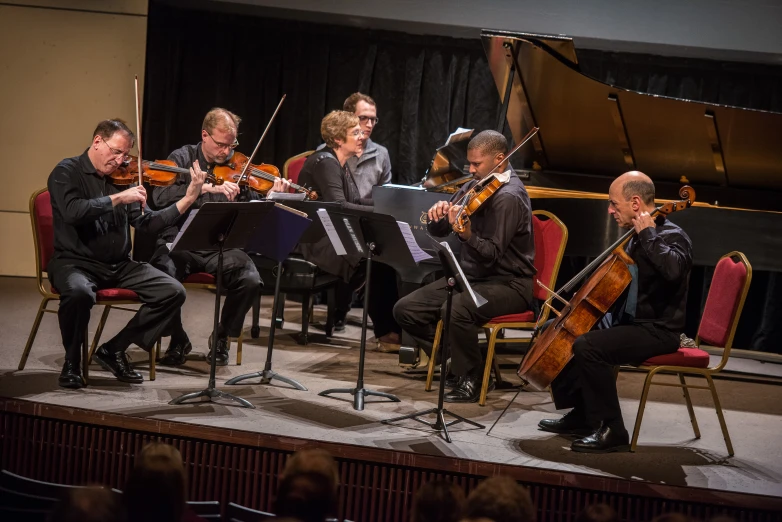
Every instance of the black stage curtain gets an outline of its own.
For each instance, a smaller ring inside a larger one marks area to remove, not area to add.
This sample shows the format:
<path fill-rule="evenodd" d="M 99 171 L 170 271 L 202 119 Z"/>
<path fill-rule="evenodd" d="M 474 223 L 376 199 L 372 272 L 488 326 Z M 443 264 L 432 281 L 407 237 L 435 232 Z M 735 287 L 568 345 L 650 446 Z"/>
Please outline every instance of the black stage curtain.
<path fill-rule="evenodd" d="M 222 106 L 242 116 L 239 150 L 249 155 L 283 93 L 288 97 L 254 161 L 274 164 L 281 168 L 286 159 L 320 144 L 320 119 L 330 110 L 341 108 L 344 99 L 355 90 L 367 93 L 377 101 L 380 120 L 372 138 L 389 148 L 395 182 L 402 184 L 416 183 L 424 175 L 434 152 L 458 126 L 482 130 L 496 127 L 500 102 L 480 40 L 425 36 L 188 9 L 153 0 L 149 7 L 144 116 L 144 146 L 147 159 L 164 159 L 174 148 L 199 141 L 201 120 L 210 107 Z M 782 111 L 782 67 L 578 49 L 580 71 L 600 81 L 643 92 L 756 109 Z M 782 274 L 756 273 L 734 345 L 778 353 L 782 322 Z M 695 267 L 692 277 L 687 334 L 694 335 L 711 278 L 711 268 Z"/>
<path fill-rule="evenodd" d="M 145 155 L 161 159 L 178 146 L 199 141 L 202 118 L 211 107 L 222 106 L 244 117 L 240 129 L 240 151 L 250 155 L 282 94 L 288 95 L 254 162 L 272 163 L 281 168 L 287 158 L 320 145 L 320 121 L 328 111 L 341 108 L 346 97 L 357 90 L 371 95 L 377 102 L 380 121 L 371 138 L 389 149 L 395 182 L 407 185 L 422 179 L 435 151 L 458 126 L 482 130 L 496 127 L 499 108 L 499 96 L 479 41 L 404 34 L 184 9 L 152 1 L 149 11 L 144 119 Z"/>

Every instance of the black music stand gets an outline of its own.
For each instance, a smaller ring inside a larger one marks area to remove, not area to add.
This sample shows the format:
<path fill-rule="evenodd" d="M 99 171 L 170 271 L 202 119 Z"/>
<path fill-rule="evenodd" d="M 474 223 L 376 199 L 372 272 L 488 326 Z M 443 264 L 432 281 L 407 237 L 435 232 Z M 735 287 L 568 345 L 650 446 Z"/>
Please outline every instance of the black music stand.
<path fill-rule="evenodd" d="M 444 408 L 444 394 L 447 371 L 445 362 L 450 355 L 449 330 L 453 293 L 455 289 L 460 292 L 469 292 L 479 307 L 487 301 L 479 295 L 473 292 L 462 272 L 454 255 L 445 242 L 439 244 L 435 241 L 441 263 L 445 274 L 447 295 L 446 302 L 446 313 L 443 319 L 443 330 L 441 338 L 442 349 L 441 354 L 442 360 L 440 376 L 437 407 L 381 421 L 384 424 L 389 424 L 403 420 L 412 419 L 428 426 L 442 433 L 446 442 L 451 443 L 451 439 L 447 428 L 460 422 L 464 422 L 482 430 L 485 426 L 455 414 Z M 428 422 L 419 418 L 431 414 L 435 414 L 435 422 Z M 451 416 L 455 419 L 446 423 L 445 415 Z"/>
<path fill-rule="evenodd" d="M 273 202 L 260 202 L 246 203 L 208 202 L 197 210 L 193 210 L 171 247 L 171 251 L 188 250 L 218 250 L 218 260 L 214 320 L 212 336 L 212 349 L 216 350 L 219 319 L 221 302 L 223 255 L 225 248 L 244 248 L 274 206 Z M 251 402 L 215 389 L 216 358 L 214 353 L 211 359 L 208 387 L 203 390 L 184 394 L 170 401 L 172 405 L 182 404 L 191 399 L 206 397 L 211 401 L 222 398 L 234 401 L 244 407 L 255 409 Z"/>
<path fill-rule="evenodd" d="M 276 328 L 276 314 L 280 290 L 280 283 L 283 271 L 282 264 L 311 225 L 311 220 L 300 214 L 286 209 L 281 205 L 275 205 L 265 221 L 263 227 L 264 231 L 263 235 L 257 234 L 247 245 L 247 249 L 277 261 L 277 273 L 275 279 L 275 289 L 272 307 L 272 313 L 265 366 L 263 370 L 234 377 L 226 381 L 226 385 L 234 385 L 248 379 L 259 377 L 261 385 L 269 384 L 274 378 L 301 391 L 307 391 L 306 387 L 294 379 L 280 375 L 272 369 L 272 358 L 275 332 Z"/>
<path fill-rule="evenodd" d="M 365 396 L 374 396 L 386 398 L 394 402 L 400 402 L 399 398 L 392 394 L 371 390 L 364 388 L 364 373 L 371 272 L 373 261 L 377 260 L 389 265 L 396 269 L 403 268 L 417 262 L 402 233 L 400 226 L 392 216 L 365 211 L 341 209 L 327 211 L 334 229 L 339 236 L 344 255 L 356 255 L 366 259 L 366 267 L 359 364 L 356 387 L 329 389 L 319 393 L 320 397 L 335 394 L 349 394 L 353 396 L 353 406 L 355 410 L 363 410 Z M 336 249 L 337 245 L 332 241 Z"/>

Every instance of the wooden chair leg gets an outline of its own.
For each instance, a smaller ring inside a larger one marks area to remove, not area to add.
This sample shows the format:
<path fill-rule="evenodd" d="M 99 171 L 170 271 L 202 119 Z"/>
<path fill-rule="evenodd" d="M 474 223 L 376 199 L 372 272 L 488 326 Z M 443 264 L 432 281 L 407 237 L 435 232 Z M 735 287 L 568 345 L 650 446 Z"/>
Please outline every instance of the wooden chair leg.
<path fill-rule="evenodd" d="M 697 439 L 701 438 L 700 432 L 688 389 L 686 383 L 684 375 L 682 373 L 678 373 L 679 380 L 682 386 L 684 396 L 690 418 L 696 440 Z"/>
<path fill-rule="evenodd" d="M 152 381 L 156 380 L 156 357 L 160 351 L 161 340 L 159 339 L 155 344 L 150 350 L 148 355 L 149 359 L 149 380 Z"/>
<path fill-rule="evenodd" d="M 23 370 L 25 366 L 40 325 L 44 313 L 48 303 L 52 299 L 44 297 L 41 302 L 32 328 L 28 337 L 28 339 L 18 366 L 18 370 Z"/>
<path fill-rule="evenodd" d="M 91 362 L 92 357 L 97 347 L 108 316 L 112 305 L 105 305 L 94 337 L 89 351 L 89 355 L 87 363 L 89 365 Z"/>
<path fill-rule="evenodd" d="M 425 391 L 431 391 L 431 389 L 437 352 L 441 339 L 443 325 L 442 321 L 438 321 L 435 336 L 428 366 L 427 378 L 426 380 Z M 442 361 L 441 366 L 440 378 L 445 379 L 447 376 L 447 371 L 446 369 L 447 365 L 446 361 Z"/>
<path fill-rule="evenodd" d="M 656 372 L 654 371 L 649 372 L 645 380 L 644 386 L 639 404 L 639 407 L 633 432 L 631 443 L 630 451 L 635 452 L 643 416 L 652 380 Z"/>
<path fill-rule="evenodd" d="M 730 438 L 728 430 L 717 392 L 712 379 L 711 375 L 707 374 L 705 376 L 712 394 L 713 399 L 718 418 L 723 434 L 729 456 L 734 456 L 734 450 Z"/>
<path fill-rule="evenodd" d="M 493 364 L 496 340 L 496 337 L 500 329 L 494 328 L 489 329 L 489 331 L 487 352 L 481 389 L 479 401 L 479 406 L 485 406 L 488 389 L 488 385 Z"/>
<path fill-rule="evenodd" d="M 244 332 L 242 331 L 237 339 L 237 353 L 236 364 L 241 366 L 242 362 L 242 356 L 243 338 L 243 334 Z"/>

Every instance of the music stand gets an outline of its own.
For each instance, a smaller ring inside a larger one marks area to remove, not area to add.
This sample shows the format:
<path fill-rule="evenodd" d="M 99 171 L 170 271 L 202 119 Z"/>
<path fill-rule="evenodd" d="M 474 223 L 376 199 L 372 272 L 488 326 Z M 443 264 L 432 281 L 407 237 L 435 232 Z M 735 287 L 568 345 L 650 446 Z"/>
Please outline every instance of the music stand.
<path fill-rule="evenodd" d="M 264 234 L 255 236 L 247 245 L 247 249 L 277 261 L 277 270 L 272 308 L 272 313 L 265 365 L 263 370 L 234 377 L 226 381 L 226 385 L 234 385 L 246 380 L 259 377 L 261 385 L 270 384 L 273 378 L 285 383 L 301 391 L 309 390 L 296 380 L 279 374 L 272 369 L 272 358 L 276 325 L 276 316 L 284 261 L 309 228 L 312 221 L 299 212 L 291 209 L 284 205 L 276 204 L 264 224 Z"/>
<path fill-rule="evenodd" d="M 446 312 L 443 318 L 443 331 L 441 339 L 442 348 L 441 353 L 442 360 L 439 384 L 437 407 L 381 421 L 382 424 L 389 424 L 403 420 L 411 419 L 426 425 L 441 433 L 448 444 L 452 442 L 447 428 L 460 422 L 464 422 L 482 430 L 485 426 L 453 413 L 444 408 L 444 394 L 447 371 L 445 362 L 450 355 L 449 330 L 453 293 L 455 289 L 460 292 L 469 292 L 478 307 L 487 301 L 472 290 L 463 273 L 453 253 L 447 243 L 439 243 L 435 242 L 439 257 L 445 274 L 447 295 L 446 300 Z M 430 414 L 437 415 L 433 423 L 418 418 Z M 446 423 L 445 415 L 451 416 L 455 419 Z"/>
<path fill-rule="evenodd" d="M 353 408 L 360 411 L 364 409 L 364 397 L 371 396 L 386 398 L 394 402 L 400 402 L 399 398 L 392 394 L 364 388 L 364 373 L 371 272 L 373 261 L 381 261 L 396 269 L 403 268 L 417 262 L 416 256 L 420 253 L 411 251 L 415 248 L 427 258 L 431 257 L 418 248 L 411 231 L 407 237 L 412 243 L 407 242 L 399 224 L 392 216 L 359 210 L 340 209 L 327 211 L 333 230 L 339 237 L 330 237 L 335 248 L 340 255 L 357 255 L 366 259 L 366 267 L 359 361 L 357 381 L 355 388 L 341 388 L 329 389 L 319 393 L 320 397 L 335 394 L 349 394 L 353 396 Z M 409 232 L 407 223 L 403 224 Z"/>
<path fill-rule="evenodd" d="M 221 300 L 222 284 L 223 252 L 225 248 L 243 248 L 275 204 L 270 202 L 236 203 L 232 202 L 207 202 L 199 209 L 192 211 L 170 248 L 171 251 L 190 250 L 218 250 L 218 259 L 214 319 L 212 337 L 212 349 L 216 350 Z M 234 401 L 244 407 L 255 409 L 249 401 L 215 389 L 216 358 L 214 353 L 211 359 L 208 387 L 203 390 L 184 394 L 170 401 L 172 405 L 182 404 L 191 399 L 206 397 L 211 401 L 222 398 Z"/>

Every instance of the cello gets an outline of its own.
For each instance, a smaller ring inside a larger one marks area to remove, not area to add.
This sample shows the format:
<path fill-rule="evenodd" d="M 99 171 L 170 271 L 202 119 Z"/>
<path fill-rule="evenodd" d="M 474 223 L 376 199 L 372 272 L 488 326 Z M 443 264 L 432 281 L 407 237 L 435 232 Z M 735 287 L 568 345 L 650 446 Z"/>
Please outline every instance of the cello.
<path fill-rule="evenodd" d="M 549 308 L 556 317 L 532 342 L 520 365 L 517 374 L 522 380 L 523 386 L 529 385 L 536 390 L 544 391 L 572 358 L 572 345 L 578 337 L 590 331 L 594 326 L 612 307 L 632 281 L 632 276 L 629 268 L 634 262 L 624 249 L 627 242 L 636 231 L 632 228 L 558 291 L 550 290 L 538 281 L 539 285 L 548 291 L 550 295 L 543 305 Z M 695 191 L 685 184 L 679 191 L 680 200 L 666 203 L 649 214 L 653 217 L 668 214 L 691 207 L 695 200 Z M 572 291 L 578 283 L 586 278 L 584 283 L 568 302 L 561 294 Z M 558 311 L 550 304 L 554 297 L 565 306 Z"/>

